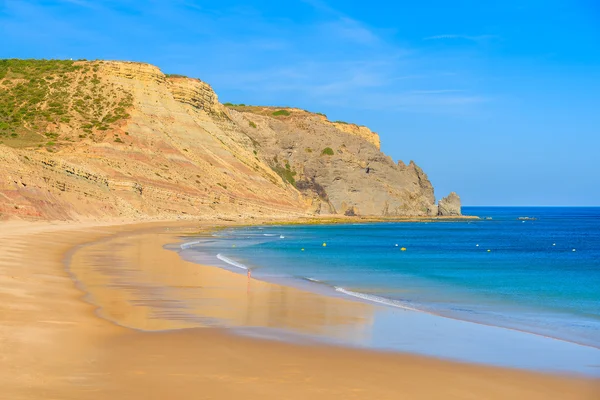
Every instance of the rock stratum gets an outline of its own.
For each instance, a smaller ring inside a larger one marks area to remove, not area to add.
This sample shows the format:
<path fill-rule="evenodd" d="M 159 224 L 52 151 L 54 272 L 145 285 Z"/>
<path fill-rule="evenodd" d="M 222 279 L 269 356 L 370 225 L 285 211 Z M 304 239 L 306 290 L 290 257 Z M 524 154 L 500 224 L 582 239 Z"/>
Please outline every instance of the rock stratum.
<path fill-rule="evenodd" d="M 190 216 L 227 218 L 290 217 L 313 215 L 349 215 L 382 217 L 460 215 L 460 200 L 454 192 L 436 206 L 433 188 L 425 173 L 414 163 L 395 162 L 380 151 L 379 136 L 365 127 L 338 121 L 329 121 L 326 116 L 298 109 L 221 104 L 211 86 L 199 80 L 176 75 L 166 75 L 154 66 L 142 63 L 103 61 L 0 60 L 0 218 L 17 217 L 67 220 L 117 218 L 142 219 Z"/>

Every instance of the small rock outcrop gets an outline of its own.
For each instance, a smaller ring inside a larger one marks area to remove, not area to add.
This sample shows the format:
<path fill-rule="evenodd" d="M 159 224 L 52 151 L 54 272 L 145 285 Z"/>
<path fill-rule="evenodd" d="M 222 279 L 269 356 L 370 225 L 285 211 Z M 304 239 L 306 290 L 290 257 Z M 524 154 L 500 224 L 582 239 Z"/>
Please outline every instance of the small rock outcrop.
<path fill-rule="evenodd" d="M 359 126 L 355 124 L 351 124 L 343 122 L 332 122 L 333 126 L 340 131 L 360 137 L 372 144 L 378 149 L 380 149 L 380 140 L 379 135 L 372 131 L 368 128 L 364 126 Z"/>
<path fill-rule="evenodd" d="M 461 203 L 460 198 L 455 192 L 451 192 L 448 196 L 438 201 L 438 215 L 443 216 L 461 216 Z"/>
<path fill-rule="evenodd" d="M 169 80 L 171 84 L 171 89 L 174 99 L 181 102 L 211 113 L 216 113 L 218 108 L 218 100 L 217 96 L 210 85 L 197 79 L 193 79 L 175 76 L 170 76 Z"/>
<path fill-rule="evenodd" d="M 109 61 L 99 61 L 101 62 L 91 64 L 98 66 L 98 72 L 106 75 L 110 75 L 114 77 L 123 78 L 140 82 L 151 82 L 159 84 L 163 84 L 165 81 L 165 76 L 158 67 L 150 64 L 137 62 Z"/>

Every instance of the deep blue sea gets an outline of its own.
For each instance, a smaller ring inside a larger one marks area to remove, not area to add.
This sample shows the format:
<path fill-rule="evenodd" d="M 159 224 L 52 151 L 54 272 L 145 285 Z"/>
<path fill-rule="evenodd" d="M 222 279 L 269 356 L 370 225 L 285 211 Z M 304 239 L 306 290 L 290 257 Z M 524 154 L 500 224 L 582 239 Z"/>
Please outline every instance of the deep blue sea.
<path fill-rule="evenodd" d="M 202 242 L 201 252 L 216 256 L 235 270 L 251 269 L 253 277 L 328 286 L 342 294 L 394 307 L 415 309 L 458 319 L 530 332 L 600 348 L 600 208 L 504 207 L 463 207 L 463 214 L 479 216 L 480 220 L 451 222 L 383 223 L 310 226 L 270 226 L 229 229 L 217 232 L 212 240 Z"/>

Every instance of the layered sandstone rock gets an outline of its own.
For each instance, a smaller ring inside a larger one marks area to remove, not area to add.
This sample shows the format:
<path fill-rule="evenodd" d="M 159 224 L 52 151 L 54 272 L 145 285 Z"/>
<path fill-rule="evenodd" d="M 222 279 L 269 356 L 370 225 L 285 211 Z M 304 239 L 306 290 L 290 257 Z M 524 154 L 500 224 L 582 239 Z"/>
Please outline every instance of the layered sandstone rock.
<path fill-rule="evenodd" d="M 161 84 L 165 82 L 166 77 L 158 67 L 145 63 L 113 61 L 102 61 L 98 63 L 98 69 L 101 75 L 109 76 L 133 80 L 140 82 L 151 82 Z"/>
<path fill-rule="evenodd" d="M 308 113 L 292 113 L 286 118 L 274 118 L 258 113 L 252 109 L 238 108 L 230 113 L 233 121 L 244 130 L 256 145 L 257 154 L 283 175 L 293 175 L 294 184 L 311 203 L 310 211 L 321 214 L 370 215 L 384 216 L 437 215 L 433 188 L 425 173 L 412 161 L 408 166 L 396 163 L 378 149 L 379 137 L 370 131 L 369 135 L 378 137 L 367 141 L 363 136 L 338 130 L 339 125 L 346 127 L 348 124 L 332 124 L 324 121 L 322 116 Z M 249 127 L 249 121 L 255 124 L 256 128 Z"/>
<path fill-rule="evenodd" d="M 169 81 L 171 84 L 171 91 L 175 100 L 192 106 L 199 109 L 212 113 L 218 112 L 218 101 L 217 96 L 211 87 L 211 86 L 197 79 L 193 79 L 175 76 L 177 77 L 169 77 Z"/>
<path fill-rule="evenodd" d="M 360 137 L 372 144 L 378 149 L 380 149 L 380 140 L 379 136 L 368 128 L 364 126 L 359 126 L 355 124 L 343 123 L 337 122 L 333 122 L 334 127 L 340 131 Z"/>
<path fill-rule="evenodd" d="M 461 215 L 461 203 L 460 198 L 455 192 L 451 192 L 447 197 L 441 199 L 438 204 L 438 212 L 440 216 L 456 216 Z"/>
<path fill-rule="evenodd" d="M 397 164 L 379 150 L 379 136 L 366 128 L 351 124 L 328 121 L 326 117 L 297 109 L 273 115 L 278 109 L 266 107 L 225 107 L 209 85 L 197 79 L 165 75 L 156 67 L 148 64 L 124 62 L 79 62 L 84 68 L 72 73 L 73 79 L 78 79 L 77 92 L 66 104 L 76 105 L 78 96 L 102 96 L 102 103 L 117 110 L 126 98 L 127 109 L 114 117 L 116 111 L 93 110 L 89 115 L 73 106 L 66 107 L 69 123 L 50 123 L 47 129 L 56 137 L 51 144 L 11 147 L 0 144 L 0 217 L 19 216 L 50 219 L 114 218 L 136 219 L 199 216 L 205 218 L 249 218 L 263 216 L 279 217 L 318 214 L 393 216 L 408 215 L 438 215 L 432 186 L 424 172 L 414 162 Z M 460 205 L 452 196 L 440 202 L 439 215 L 460 215 Z M 94 118 L 98 114 L 102 120 L 93 124 L 84 124 L 84 118 Z M 94 80 L 93 86 L 85 86 L 85 80 Z"/>

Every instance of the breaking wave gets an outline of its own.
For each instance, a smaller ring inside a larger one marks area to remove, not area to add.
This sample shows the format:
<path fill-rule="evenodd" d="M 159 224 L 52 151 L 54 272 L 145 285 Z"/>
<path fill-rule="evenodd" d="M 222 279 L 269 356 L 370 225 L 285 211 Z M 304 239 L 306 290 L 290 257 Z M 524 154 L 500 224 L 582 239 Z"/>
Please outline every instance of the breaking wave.
<path fill-rule="evenodd" d="M 248 270 L 249 268 L 245 265 L 229 258 L 219 253 L 216 257 L 220 260 L 228 264 L 241 269 Z"/>
<path fill-rule="evenodd" d="M 335 287 L 335 291 L 354 297 L 373 302 L 402 309 L 414 311 L 421 311 L 421 310 L 408 306 L 404 303 L 400 301 L 363 293 L 351 291 L 346 289 L 342 287 Z"/>

